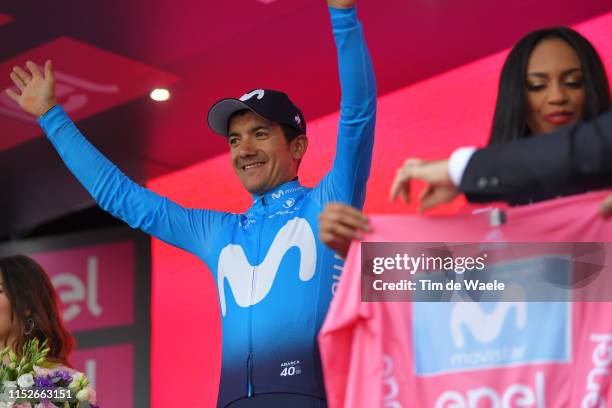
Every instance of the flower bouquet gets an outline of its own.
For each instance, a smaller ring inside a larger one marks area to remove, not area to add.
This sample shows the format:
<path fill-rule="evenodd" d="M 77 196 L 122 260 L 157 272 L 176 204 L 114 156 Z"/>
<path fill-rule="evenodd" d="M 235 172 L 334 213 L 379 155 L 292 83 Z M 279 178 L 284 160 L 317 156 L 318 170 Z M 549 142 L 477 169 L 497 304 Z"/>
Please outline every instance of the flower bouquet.
<path fill-rule="evenodd" d="M 83 374 L 61 366 L 54 368 L 43 368 L 46 362 L 45 358 L 49 351 L 46 341 L 40 344 L 38 339 L 33 339 L 24 345 L 22 354 L 20 358 L 8 347 L 0 352 L 0 408 L 97 408 L 95 391 L 89 386 L 89 381 Z"/>

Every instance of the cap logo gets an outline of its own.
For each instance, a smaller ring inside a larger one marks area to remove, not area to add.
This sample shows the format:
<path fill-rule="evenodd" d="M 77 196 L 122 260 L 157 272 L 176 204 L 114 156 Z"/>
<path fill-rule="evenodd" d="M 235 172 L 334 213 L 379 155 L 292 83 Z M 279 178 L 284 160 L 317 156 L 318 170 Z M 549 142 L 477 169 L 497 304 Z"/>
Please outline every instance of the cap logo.
<path fill-rule="evenodd" d="M 297 125 L 300 125 L 301 124 L 301 120 L 299 114 L 296 114 L 294 118 L 295 121 Z"/>
<path fill-rule="evenodd" d="M 262 99 L 265 93 L 266 92 L 262 89 L 257 89 L 245 94 L 238 99 L 243 102 L 250 99 L 254 96 L 258 96 L 257 97 L 258 100 Z"/>

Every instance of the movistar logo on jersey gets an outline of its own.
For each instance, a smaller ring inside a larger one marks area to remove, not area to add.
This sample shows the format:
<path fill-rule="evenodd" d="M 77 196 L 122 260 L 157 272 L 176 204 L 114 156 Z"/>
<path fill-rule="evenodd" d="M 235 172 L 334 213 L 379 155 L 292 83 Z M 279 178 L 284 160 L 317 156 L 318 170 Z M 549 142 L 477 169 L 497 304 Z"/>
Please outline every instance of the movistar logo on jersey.
<path fill-rule="evenodd" d="M 413 348 L 415 363 L 415 371 L 417 375 L 432 375 L 452 372 L 550 362 L 569 362 L 571 353 L 571 304 L 559 302 L 532 302 L 524 303 L 500 302 L 466 303 L 415 303 L 413 309 Z"/>
<path fill-rule="evenodd" d="M 273 285 L 280 264 L 286 252 L 293 247 L 297 247 L 300 251 L 300 262 L 299 269 L 295 271 L 295 280 L 308 281 L 314 276 L 316 267 L 317 257 L 315 236 L 308 222 L 304 218 L 296 217 L 284 225 L 277 233 L 263 261 L 258 265 L 252 265 L 248 261 L 242 246 L 233 244 L 227 245 L 221 252 L 219 257 L 217 281 L 222 315 L 226 316 L 227 310 L 224 280 L 227 280 L 237 304 L 241 307 L 247 307 L 257 304 L 267 296 Z"/>
<path fill-rule="evenodd" d="M 280 190 L 271 194 L 272 199 L 276 200 L 277 199 L 282 197 L 286 194 L 290 194 L 295 192 L 296 191 L 303 189 L 302 185 L 297 187 L 295 187 L 284 190 Z"/>
<path fill-rule="evenodd" d="M 433 303 L 417 302 L 413 304 L 412 332 L 415 373 L 422 376 L 436 375 L 445 373 L 550 362 L 568 362 L 571 358 L 571 303 L 559 302 L 516 302 L 517 294 L 524 290 L 526 300 L 529 289 L 512 284 L 513 294 L 499 297 L 499 302 L 445 302 Z M 511 262 L 499 272 L 504 275 L 504 281 L 508 281 L 506 274 L 520 275 L 524 273 L 533 273 L 534 262 Z"/>
<path fill-rule="evenodd" d="M 503 326 L 506 321 L 506 316 L 511 315 L 513 320 L 513 327 L 518 331 L 524 330 L 527 322 L 527 304 L 523 302 L 508 302 L 496 303 L 494 309 L 489 312 L 482 309 L 479 304 L 470 302 L 461 302 L 454 305 L 452 309 L 450 320 L 450 328 L 453 342 L 458 349 L 465 347 L 466 343 L 466 330 L 479 343 L 483 344 L 490 343 L 500 336 Z"/>

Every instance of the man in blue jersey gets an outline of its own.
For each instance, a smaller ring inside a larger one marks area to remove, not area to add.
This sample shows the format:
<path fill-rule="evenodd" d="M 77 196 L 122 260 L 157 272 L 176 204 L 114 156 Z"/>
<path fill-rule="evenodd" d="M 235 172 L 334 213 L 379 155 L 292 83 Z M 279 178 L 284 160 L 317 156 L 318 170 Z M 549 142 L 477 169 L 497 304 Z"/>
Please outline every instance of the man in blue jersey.
<path fill-rule="evenodd" d="M 327 0 L 337 48 L 342 95 L 336 156 L 332 168 L 314 188 L 302 187 L 297 178 L 299 164 L 308 146 L 305 121 L 300 111 L 284 93 L 258 88 L 237 99 L 224 99 L 213 106 L 208 115 L 210 128 L 228 138 L 232 165 L 245 188 L 253 195 L 253 205 L 243 214 L 184 208 L 132 182 L 86 140 L 55 100 L 53 74 L 49 61 L 42 72 L 30 61 L 26 70 L 15 66 L 10 76 L 20 92 L 7 92 L 25 110 L 34 115 L 67 166 L 103 208 L 130 225 L 194 254 L 208 265 L 217 284 L 222 317 L 222 368 L 218 407 L 325 407 L 325 393 L 316 337 L 325 317 L 342 264 L 318 239 L 318 216 L 326 202 L 339 201 L 361 208 L 365 197 L 365 188 L 370 169 L 375 119 L 376 95 L 374 75 L 353 0 Z"/>

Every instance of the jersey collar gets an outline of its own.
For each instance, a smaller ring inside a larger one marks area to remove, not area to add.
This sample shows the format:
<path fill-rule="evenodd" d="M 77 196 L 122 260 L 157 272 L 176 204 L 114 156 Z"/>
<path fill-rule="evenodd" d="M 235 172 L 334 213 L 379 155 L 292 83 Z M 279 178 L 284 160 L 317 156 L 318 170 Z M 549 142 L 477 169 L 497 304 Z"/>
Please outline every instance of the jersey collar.
<path fill-rule="evenodd" d="M 254 206 L 265 205 L 272 207 L 281 206 L 287 200 L 303 189 L 305 188 L 299 184 L 297 177 L 295 179 L 280 185 L 270 190 L 262 195 L 252 195 L 254 202 Z"/>

